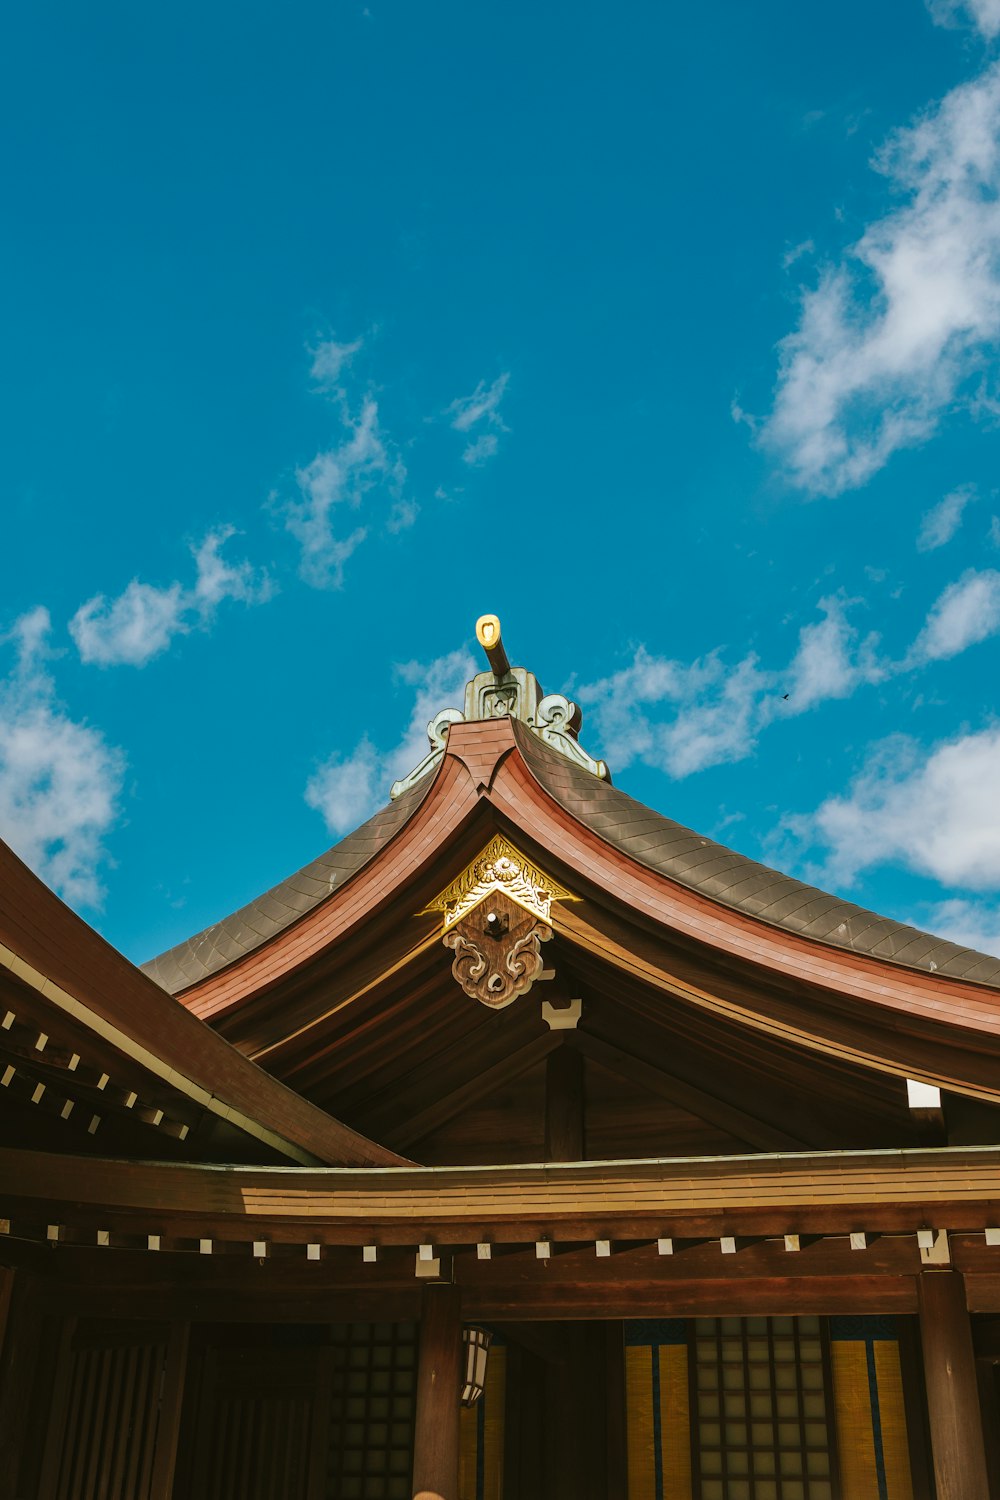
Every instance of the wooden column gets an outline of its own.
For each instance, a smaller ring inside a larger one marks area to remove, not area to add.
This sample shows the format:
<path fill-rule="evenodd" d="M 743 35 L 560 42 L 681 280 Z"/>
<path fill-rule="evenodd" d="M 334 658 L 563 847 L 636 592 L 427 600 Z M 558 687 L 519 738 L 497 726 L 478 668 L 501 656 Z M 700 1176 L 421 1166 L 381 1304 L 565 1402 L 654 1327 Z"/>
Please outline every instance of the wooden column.
<path fill-rule="evenodd" d="M 413 1477 L 413 1500 L 458 1500 L 459 1446 L 459 1423 L 462 1368 L 462 1330 L 460 1289 L 453 1286 L 433 1286 L 424 1288 L 421 1315 L 415 1422 Z"/>
<path fill-rule="evenodd" d="M 971 1328 L 962 1275 L 953 1271 L 925 1272 L 918 1277 L 921 1337 L 937 1500 L 990 1500 Z"/>
<path fill-rule="evenodd" d="M 561 1045 L 548 1056 L 546 1067 L 545 1117 L 545 1159 L 554 1163 L 584 1160 L 584 1058 L 568 1036 Z"/>
<path fill-rule="evenodd" d="M 44 1344 L 42 1315 L 43 1299 L 37 1282 L 27 1271 L 15 1271 L 0 1369 L 0 1496 L 20 1495 L 19 1474 L 40 1347 Z"/>

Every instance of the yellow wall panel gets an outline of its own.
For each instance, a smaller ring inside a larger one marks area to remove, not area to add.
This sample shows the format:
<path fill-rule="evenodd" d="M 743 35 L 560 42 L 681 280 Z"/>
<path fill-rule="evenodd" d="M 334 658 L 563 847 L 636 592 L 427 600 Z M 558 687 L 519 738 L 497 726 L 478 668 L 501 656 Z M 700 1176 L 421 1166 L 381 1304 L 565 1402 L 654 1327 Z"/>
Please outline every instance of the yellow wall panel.
<path fill-rule="evenodd" d="M 872 1417 L 866 1344 L 863 1340 L 833 1341 L 831 1345 L 831 1356 L 842 1493 L 851 1500 L 880 1500 Z"/>
<path fill-rule="evenodd" d="M 660 1365 L 661 1455 L 663 1490 L 663 1500 L 692 1500 L 692 1476 L 687 1346 L 681 1345 L 661 1345 L 658 1350 Z"/>
<path fill-rule="evenodd" d="M 648 1346 L 634 1346 L 625 1348 L 625 1370 L 627 1413 L 628 1490 L 629 1500 L 655 1500 L 656 1489 L 655 1480 L 654 1427 L 652 1396 L 652 1356 L 654 1351 Z"/>
<path fill-rule="evenodd" d="M 873 1344 L 876 1369 L 881 1425 L 885 1480 L 888 1500 L 913 1500 L 913 1494 L 901 1369 L 898 1343 L 891 1341 L 878 1341 Z"/>
<path fill-rule="evenodd" d="M 489 1352 L 485 1390 L 480 1402 L 470 1408 L 463 1407 L 460 1413 L 459 1500 L 502 1500 L 503 1478 L 504 1422 L 506 1388 L 506 1347 L 494 1343 Z"/>

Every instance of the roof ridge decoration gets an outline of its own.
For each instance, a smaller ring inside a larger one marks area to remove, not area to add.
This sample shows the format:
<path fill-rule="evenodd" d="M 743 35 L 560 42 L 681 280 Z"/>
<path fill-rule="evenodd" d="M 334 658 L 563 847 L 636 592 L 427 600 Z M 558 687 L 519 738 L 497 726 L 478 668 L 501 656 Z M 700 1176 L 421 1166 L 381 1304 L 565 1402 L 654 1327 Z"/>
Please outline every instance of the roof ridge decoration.
<path fill-rule="evenodd" d="M 578 735 L 582 722 L 581 708 L 561 693 L 545 695 L 536 677 L 522 667 L 511 667 L 502 642 L 500 622 L 496 615 L 485 615 L 476 622 L 476 635 L 487 656 L 490 670 L 478 674 L 466 685 L 464 709 L 447 708 L 440 710 L 428 724 L 429 752 L 408 775 L 393 783 L 390 789 L 390 799 L 395 800 L 435 768 L 445 754 L 449 729 L 453 723 L 512 718 L 522 721 L 542 740 L 575 764 L 600 779 L 610 783 L 611 777 L 607 764 L 590 756 L 579 743 Z"/>
<path fill-rule="evenodd" d="M 554 935 L 549 923 L 552 902 L 579 900 L 501 835 L 496 835 L 483 850 L 420 914 L 444 913 L 442 944 L 455 952 L 452 974 L 467 995 L 494 1009 L 506 1008 L 518 995 L 526 994 L 536 980 L 549 977 L 544 968 L 539 945 Z M 478 910 L 488 900 L 490 907 L 484 918 Z"/>

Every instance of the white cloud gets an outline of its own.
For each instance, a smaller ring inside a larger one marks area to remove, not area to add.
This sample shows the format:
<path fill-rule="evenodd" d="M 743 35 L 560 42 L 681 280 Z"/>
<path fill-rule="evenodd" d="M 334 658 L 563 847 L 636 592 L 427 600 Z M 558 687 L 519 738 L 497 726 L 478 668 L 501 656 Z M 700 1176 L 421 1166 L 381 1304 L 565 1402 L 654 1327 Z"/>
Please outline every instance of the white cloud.
<path fill-rule="evenodd" d="M 800 849 L 822 848 L 821 875 L 836 885 L 850 885 L 862 870 L 894 861 L 948 885 L 986 891 L 1000 884 L 1000 727 L 954 738 L 927 751 L 902 734 L 886 740 L 869 752 L 865 769 L 853 782 L 847 794 L 826 799 L 813 813 L 787 819 L 783 829 Z"/>
<path fill-rule="evenodd" d="M 799 327 L 782 341 L 777 392 L 762 438 L 783 463 L 792 481 L 810 492 L 832 494 L 864 483 L 901 447 L 926 440 L 1000 337 L 1000 64 L 995 64 L 889 140 L 875 164 L 905 202 L 869 227 L 840 263 L 827 270 L 816 289 L 804 293 Z"/>
<path fill-rule="evenodd" d="M 345 563 L 367 536 L 367 527 L 339 528 L 340 511 L 357 511 L 366 494 L 383 485 L 397 500 L 407 472 L 401 459 L 393 453 L 379 423 L 377 401 L 367 397 L 356 420 L 345 413 L 347 435 L 340 444 L 317 454 L 309 464 L 295 472 L 301 498 L 284 506 L 285 525 L 301 547 L 300 572 L 304 580 L 315 587 L 342 587 Z"/>
<path fill-rule="evenodd" d="M 383 784 L 381 756 L 366 735 L 349 756 L 330 756 L 316 771 L 307 783 L 305 798 L 308 805 L 321 813 L 330 831 L 339 835 L 360 826 L 387 798 L 388 786 Z"/>
<path fill-rule="evenodd" d="M 911 652 L 908 665 L 949 658 L 994 634 L 1000 629 L 1000 572 L 991 569 L 977 571 L 969 569 L 962 577 L 945 589 L 933 606 Z"/>
<path fill-rule="evenodd" d="M 915 924 L 967 948 L 1000 957 L 1000 907 L 993 903 L 954 898 L 932 905 L 926 917 Z"/>
<path fill-rule="evenodd" d="M 976 493 L 973 486 L 963 486 L 948 494 L 937 504 L 923 515 L 917 541 L 917 550 L 922 551 L 934 550 L 944 545 L 952 539 L 960 527 L 965 509 Z"/>
<path fill-rule="evenodd" d="M 75 907 L 99 907 L 103 896 L 99 870 L 106 857 L 104 839 L 114 821 L 124 773 L 124 757 L 95 728 L 73 720 L 59 702 L 44 659 L 50 624 L 48 612 L 40 607 L 17 621 L 6 641 L 15 644 L 18 660 L 12 673 L 0 683 L 0 835 L 47 882 Z"/>
<path fill-rule="evenodd" d="M 352 362 L 354 355 L 360 351 L 363 341 L 359 339 L 352 342 L 339 342 L 332 338 L 319 342 L 311 352 L 313 356 L 310 373 L 319 388 L 327 393 L 340 395 L 341 391 L 341 376 Z"/>
<path fill-rule="evenodd" d="M 476 468 L 497 453 L 499 442 L 498 434 L 508 430 L 500 416 L 499 406 L 509 381 L 509 372 L 504 372 L 488 386 L 485 381 L 480 381 L 471 396 L 455 399 L 446 410 L 452 418 L 451 427 L 462 433 L 469 433 L 481 423 L 487 428 L 468 442 L 463 452 L 463 461 Z"/>
<path fill-rule="evenodd" d="M 498 447 L 498 437 L 493 431 L 482 434 L 467 444 L 462 455 L 463 461 L 474 468 L 480 466 L 496 454 Z"/>
<path fill-rule="evenodd" d="M 988 41 L 1000 34 L 1000 0 L 927 0 L 929 13 L 937 24 L 947 26 L 956 26 L 970 21 Z"/>
<path fill-rule="evenodd" d="M 800 629 L 798 648 L 788 670 L 787 703 L 786 712 L 793 714 L 803 712 L 823 701 L 848 697 L 861 683 L 882 681 L 888 670 L 877 657 L 877 639 L 873 634 L 861 641 L 858 630 L 847 619 L 846 608 L 857 601 L 847 601 L 832 596 L 818 601 L 825 618 Z"/>
<path fill-rule="evenodd" d="M 321 764 L 306 785 L 305 801 L 321 813 L 331 833 L 343 834 L 358 826 L 388 800 L 389 786 L 412 771 L 428 752 L 427 724 L 444 707 L 460 707 L 464 699 L 464 686 L 478 668 L 467 651 L 458 649 L 427 664 L 411 662 L 395 667 L 396 678 L 416 691 L 408 726 L 398 745 L 387 751 L 379 750 L 366 735 L 348 756 L 333 755 Z"/>
<path fill-rule="evenodd" d="M 270 582 L 246 561 L 232 563 L 222 555 L 221 548 L 235 533 L 230 526 L 209 533 L 201 543 L 192 548 L 197 573 L 190 589 L 176 581 L 162 588 L 133 579 L 121 595 L 111 600 L 100 594 L 80 605 L 68 627 L 83 662 L 106 666 L 126 664 L 141 667 L 168 648 L 175 636 L 210 624 L 223 601 L 230 600 L 256 604 L 271 596 Z"/>
<path fill-rule="evenodd" d="M 591 710 L 601 752 L 617 770 L 639 759 L 677 779 L 715 765 L 737 761 L 753 753 L 760 732 L 777 718 L 798 715 L 829 699 L 848 697 L 861 683 L 880 681 L 890 670 L 877 656 L 877 637 L 862 636 L 847 618 L 846 610 L 857 602 L 828 596 L 818 604 L 824 618 L 801 628 L 795 653 L 786 668 L 764 670 L 751 652 L 730 668 L 718 650 L 689 664 L 653 656 L 640 645 L 631 664 L 611 677 L 575 688 L 576 697 Z"/>

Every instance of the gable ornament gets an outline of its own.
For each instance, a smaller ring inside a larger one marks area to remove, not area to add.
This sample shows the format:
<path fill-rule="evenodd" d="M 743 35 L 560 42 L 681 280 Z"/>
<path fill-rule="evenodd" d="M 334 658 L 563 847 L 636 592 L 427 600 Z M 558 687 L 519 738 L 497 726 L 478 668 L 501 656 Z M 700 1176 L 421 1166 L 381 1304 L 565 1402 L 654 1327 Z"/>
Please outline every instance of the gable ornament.
<path fill-rule="evenodd" d="M 421 914 L 443 913 L 442 944 L 454 952 L 452 974 L 466 994 L 493 1009 L 502 1009 L 527 992 L 536 981 L 546 977 L 540 946 L 553 936 L 550 918 L 552 902 L 578 900 L 499 834 Z"/>
<path fill-rule="evenodd" d="M 546 744 L 595 777 L 610 782 L 610 773 L 606 762 L 591 757 L 578 741 L 582 720 L 581 708 L 562 694 L 545 695 L 535 676 L 521 667 L 511 666 L 501 639 L 500 622 L 494 614 L 481 617 L 476 626 L 477 639 L 486 653 L 489 669 L 476 675 L 466 686 L 464 709 L 444 708 L 427 724 L 429 751 L 409 773 L 391 785 L 390 799 L 397 799 L 436 768 L 445 755 L 448 732 L 453 724 L 503 718 L 517 719 L 525 724 Z"/>

